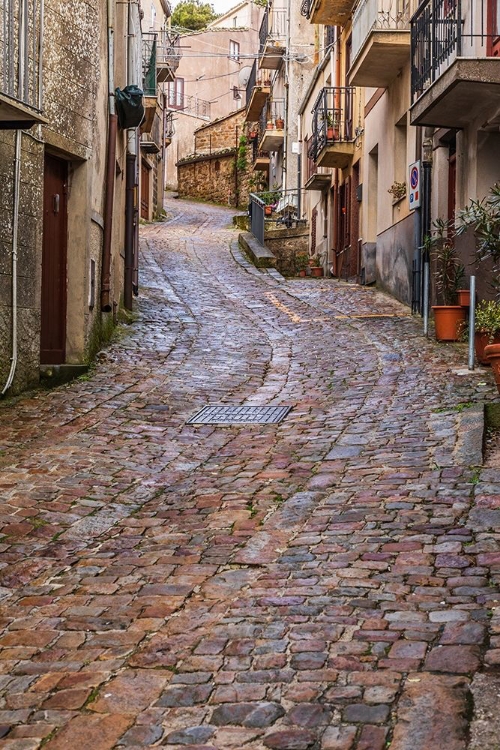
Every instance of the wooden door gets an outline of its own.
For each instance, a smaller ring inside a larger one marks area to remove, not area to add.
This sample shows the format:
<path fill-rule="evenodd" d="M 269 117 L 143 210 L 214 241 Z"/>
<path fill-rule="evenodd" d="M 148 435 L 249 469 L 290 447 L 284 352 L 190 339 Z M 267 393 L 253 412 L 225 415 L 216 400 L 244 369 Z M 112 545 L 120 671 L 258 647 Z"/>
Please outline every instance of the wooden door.
<path fill-rule="evenodd" d="M 500 56 L 500 0 L 488 0 L 487 11 L 488 39 L 488 44 L 487 55 L 496 57 Z"/>
<path fill-rule="evenodd" d="M 143 161 L 141 163 L 141 218 L 149 221 L 149 205 L 150 183 L 150 171 L 147 167 Z"/>
<path fill-rule="evenodd" d="M 42 264 L 41 309 L 41 345 L 40 360 L 41 364 L 60 364 L 65 362 L 66 338 L 67 286 L 67 184 L 68 166 L 66 161 L 45 154 L 44 184 Z"/>

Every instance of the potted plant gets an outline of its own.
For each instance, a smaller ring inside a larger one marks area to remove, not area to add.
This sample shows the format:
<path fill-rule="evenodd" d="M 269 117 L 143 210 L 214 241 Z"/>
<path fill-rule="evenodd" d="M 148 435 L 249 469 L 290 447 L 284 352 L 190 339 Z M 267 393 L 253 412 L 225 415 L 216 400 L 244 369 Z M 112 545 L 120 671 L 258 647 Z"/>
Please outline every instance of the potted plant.
<path fill-rule="evenodd" d="M 294 262 L 295 270 L 298 275 L 302 277 L 306 277 L 306 269 L 308 265 L 308 256 L 307 252 L 297 252 L 294 257 Z"/>
<path fill-rule="evenodd" d="M 393 196 L 393 204 L 397 203 L 405 197 L 407 193 L 406 181 L 400 182 L 395 181 L 388 190 L 387 192 Z"/>
<path fill-rule="evenodd" d="M 321 277 L 324 275 L 324 271 L 319 255 L 312 255 L 309 261 L 309 267 L 310 275 L 314 277 Z"/>
<path fill-rule="evenodd" d="M 281 192 L 276 185 L 270 190 L 260 193 L 258 197 L 264 202 L 264 214 L 268 216 L 272 215 L 273 210 L 278 203 L 281 197 Z"/>
<path fill-rule="evenodd" d="M 439 219 L 434 222 L 432 233 L 425 238 L 424 249 L 429 252 L 434 265 L 434 274 L 437 296 L 440 303 L 432 307 L 434 314 L 436 340 L 441 341 L 457 341 L 465 324 L 466 312 L 464 308 L 457 304 L 457 292 L 460 287 L 465 274 L 465 268 L 459 259 L 452 238 L 448 235 L 449 223 Z"/>
<path fill-rule="evenodd" d="M 475 350 L 478 361 L 482 364 L 490 364 L 485 353 L 485 347 L 494 344 L 500 344 L 500 301 L 481 301 L 477 306 L 475 313 Z"/>
<path fill-rule="evenodd" d="M 280 117 L 281 118 L 276 118 L 275 125 L 276 125 L 276 129 L 284 129 L 284 119 Z"/>

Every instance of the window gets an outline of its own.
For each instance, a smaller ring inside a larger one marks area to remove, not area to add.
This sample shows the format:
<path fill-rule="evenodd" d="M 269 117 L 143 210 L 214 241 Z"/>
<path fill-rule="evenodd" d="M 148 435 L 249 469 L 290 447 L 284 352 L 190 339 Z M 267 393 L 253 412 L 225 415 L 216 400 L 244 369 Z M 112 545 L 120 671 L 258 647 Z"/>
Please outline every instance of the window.
<path fill-rule="evenodd" d="M 236 61 L 239 61 L 240 57 L 240 46 L 238 42 L 231 40 L 230 39 L 229 48 L 229 58 Z"/>
<path fill-rule="evenodd" d="M 184 78 L 175 78 L 174 82 L 169 82 L 167 91 L 168 97 L 168 107 L 174 109 L 184 109 Z"/>

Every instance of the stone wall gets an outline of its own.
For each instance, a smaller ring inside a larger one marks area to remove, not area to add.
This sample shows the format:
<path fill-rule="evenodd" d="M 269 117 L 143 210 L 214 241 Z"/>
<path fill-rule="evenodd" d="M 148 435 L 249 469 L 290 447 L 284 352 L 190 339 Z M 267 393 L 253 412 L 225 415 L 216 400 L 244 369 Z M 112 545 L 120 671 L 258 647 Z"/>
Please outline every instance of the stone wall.
<path fill-rule="evenodd" d="M 181 197 L 189 197 L 232 206 L 236 206 L 235 163 L 235 151 L 221 153 L 193 158 L 178 164 L 178 192 Z"/>
<path fill-rule="evenodd" d="M 306 227 L 286 229 L 267 229 L 265 236 L 265 244 L 273 253 L 277 259 L 277 268 L 283 276 L 296 276 L 300 268 L 304 267 L 304 261 L 309 255 L 308 249 L 309 245 L 309 229 Z"/>
<path fill-rule="evenodd" d="M 245 147 L 246 155 L 243 159 L 240 149 L 240 140 L 242 136 L 246 137 L 244 122 L 245 111 L 242 110 L 200 128 L 195 133 L 194 154 L 177 162 L 178 178 L 178 191 L 180 196 L 200 199 L 232 206 L 247 207 L 251 190 L 249 185 L 250 173 L 251 147 L 248 143 Z"/>

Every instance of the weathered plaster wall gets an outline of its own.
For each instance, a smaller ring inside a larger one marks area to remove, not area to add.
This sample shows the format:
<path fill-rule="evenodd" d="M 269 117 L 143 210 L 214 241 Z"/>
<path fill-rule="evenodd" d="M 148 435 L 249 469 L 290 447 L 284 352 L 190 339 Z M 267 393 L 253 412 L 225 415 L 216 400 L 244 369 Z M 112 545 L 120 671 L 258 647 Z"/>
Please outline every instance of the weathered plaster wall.
<path fill-rule="evenodd" d="M 412 213 L 404 219 L 380 234 L 377 238 L 376 267 L 377 281 L 380 286 L 398 299 L 407 304 L 411 305 L 414 218 Z"/>

